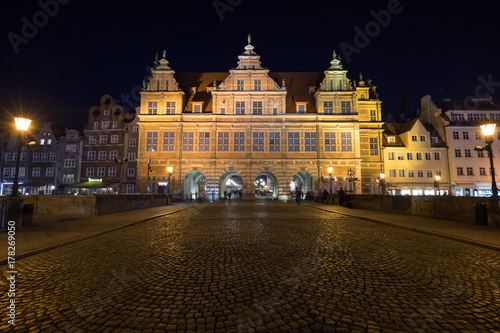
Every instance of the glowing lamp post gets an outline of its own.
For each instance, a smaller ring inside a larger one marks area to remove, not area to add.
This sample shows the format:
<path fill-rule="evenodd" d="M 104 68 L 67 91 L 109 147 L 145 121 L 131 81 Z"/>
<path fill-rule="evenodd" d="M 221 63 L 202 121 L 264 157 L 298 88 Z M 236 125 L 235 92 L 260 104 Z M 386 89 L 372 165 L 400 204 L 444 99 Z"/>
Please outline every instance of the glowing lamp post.
<path fill-rule="evenodd" d="M 328 167 L 329 181 L 330 181 L 329 184 L 330 193 L 334 192 L 333 191 L 332 186 L 333 171 L 333 167 Z"/>
<path fill-rule="evenodd" d="M 28 129 L 32 120 L 24 118 L 15 118 L 15 122 L 17 131 L 18 143 L 18 150 L 16 163 L 15 176 L 11 194 L 12 197 L 18 196 L 19 186 L 18 184 L 19 180 L 19 174 L 21 154 L 21 146 L 24 141 L 24 134 Z"/>
<path fill-rule="evenodd" d="M 495 132 L 496 124 L 486 124 L 480 126 L 482 132 L 485 137 L 485 141 L 486 145 L 485 147 L 477 146 L 474 150 L 481 151 L 485 150 L 489 152 L 491 176 L 492 180 L 492 185 L 491 183 L 492 191 L 492 197 L 498 197 L 498 189 L 496 185 L 494 165 L 493 162 L 493 149 L 492 151 L 493 136 Z"/>
<path fill-rule="evenodd" d="M 435 176 L 434 186 L 437 187 L 437 195 L 441 195 L 440 194 L 439 184 L 441 177 L 438 175 Z"/>
<path fill-rule="evenodd" d="M 385 193 L 385 175 L 384 173 L 380 173 L 379 178 L 379 186 L 381 186 L 381 191 L 383 196 Z"/>
<path fill-rule="evenodd" d="M 170 194 L 171 184 L 171 176 L 173 172 L 173 167 L 169 166 L 168 168 L 167 166 L 168 176 L 168 183 L 167 192 L 168 196 Z"/>

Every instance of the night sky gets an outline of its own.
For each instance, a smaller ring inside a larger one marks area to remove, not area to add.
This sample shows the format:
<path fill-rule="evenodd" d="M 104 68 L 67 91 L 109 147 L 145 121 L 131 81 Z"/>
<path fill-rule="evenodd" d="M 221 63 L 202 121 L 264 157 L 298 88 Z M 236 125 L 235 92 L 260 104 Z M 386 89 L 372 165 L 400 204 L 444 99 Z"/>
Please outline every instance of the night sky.
<path fill-rule="evenodd" d="M 147 74 L 146 67 L 151 66 L 156 53 L 165 50 L 171 67 L 177 72 L 225 72 L 236 66 L 237 58 L 244 50 L 248 33 L 264 67 L 273 72 L 321 72 L 328 68 L 334 48 L 340 54 L 349 78 L 357 80 L 360 72 L 377 86 L 384 113 L 399 113 L 402 88 L 406 90 L 412 112 L 420 106 L 420 98 L 429 93 L 435 101 L 447 98 L 463 100 L 470 96 L 483 96 L 490 90 L 496 103 L 500 101 L 500 72 L 498 63 L 499 35 L 498 12 L 486 1 L 341 1 L 268 1 L 242 0 L 166 1 L 136 1 L 129 4 L 74 0 L 58 0 L 58 13 L 46 15 L 38 2 L 6 0 L 2 3 L 0 59 L 0 103 L 3 125 L 11 125 L 13 115 L 23 112 L 33 118 L 38 126 L 42 121 L 51 121 L 60 128 L 67 127 L 82 130 L 88 116 L 88 108 L 99 103 L 100 96 L 107 93 L 118 99 L 123 95 L 134 95 Z M 372 35 L 368 40 L 356 39 L 357 31 L 367 31 Z M 391 16 L 379 14 L 384 24 L 376 23 L 375 15 L 383 10 Z M 39 25 L 37 33 L 22 26 L 32 25 L 35 20 Z M 131 96 L 129 106 L 137 106 L 137 101 Z M 52 4 L 48 11 L 55 11 Z"/>

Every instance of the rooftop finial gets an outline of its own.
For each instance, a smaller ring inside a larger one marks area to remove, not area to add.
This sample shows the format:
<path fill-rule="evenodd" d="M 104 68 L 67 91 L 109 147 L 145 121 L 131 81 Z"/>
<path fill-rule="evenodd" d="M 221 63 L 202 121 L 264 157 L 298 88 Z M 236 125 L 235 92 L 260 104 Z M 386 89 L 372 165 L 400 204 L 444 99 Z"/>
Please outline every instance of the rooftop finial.
<path fill-rule="evenodd" d="M 332 70 L 337 70 L 342 69 L 342 66 L 341 62 L 340 57 L 338 57 L 335 50 L 333 52 L 333 58 L 331 62 L 330 63 L 331 65 L 329 69 Z"/>
<path fill-rule="evenodd" d="M 251 42 L 251 36 L 249 33 L 247 39 L 248 37 L 248 43 L 250 46 Z"/>
<path fill-rule="evenodd" d="M 166 56 L 166 52 L 164 49 L 163 51 L 163 58 L 164 60 Z"/>

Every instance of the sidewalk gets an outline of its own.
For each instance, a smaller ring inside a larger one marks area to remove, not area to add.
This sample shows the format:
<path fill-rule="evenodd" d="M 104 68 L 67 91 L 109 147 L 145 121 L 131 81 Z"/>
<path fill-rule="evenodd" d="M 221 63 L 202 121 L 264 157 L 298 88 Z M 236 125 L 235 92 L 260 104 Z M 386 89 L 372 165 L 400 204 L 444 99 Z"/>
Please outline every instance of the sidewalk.
<path fill-rule="evenodd" d="M 303 202 L 304 206 L 306 206 L 354 217 L 360 218 L 374 222 L 411 230 L 417 232 L 429 234 L 447 238 L 500 251 L 500 228 L 481 226 L 470 223 L 444 219 L 407 215 L 389 213 L 371 210 L 357 209 L 353 209 L 332 205 L 316 203 L 309 203 Z"/>
<path fill-rule="evenodd" d="M 37 223 L 30 227 L 16 228 L 15 240 L 16 260 L 65 245 L 73 243 L 141 222 L 158 217 L 175 213 L 188 208 L 190 204 L 177 204 L 175 205 L 163 206 L 144 209 L 109 215 L 97 216 L 81 219 L 52 222 Z M 7 254 L 7 231 L 0 233 L 0 265 L 6 264 Z"/>

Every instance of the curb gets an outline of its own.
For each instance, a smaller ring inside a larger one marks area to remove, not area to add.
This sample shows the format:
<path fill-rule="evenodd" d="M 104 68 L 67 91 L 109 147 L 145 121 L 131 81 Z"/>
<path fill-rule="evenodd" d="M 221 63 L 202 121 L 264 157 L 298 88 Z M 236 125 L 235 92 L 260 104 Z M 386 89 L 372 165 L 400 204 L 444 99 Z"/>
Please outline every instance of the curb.
<path fill-rule="evenodd" d="M 15 254 L 15 261 L 22 259 L 38 254 L 58 248 L 86 240 L 92 238 L 121 229 L 129 227 L 137 224 L 142 223 L 155 218 L 172 214 L 173 214 L 187 209 L 191 207 L 184 207 L 177 210 L 159 214 L 152 216 L 136 221 L 132 222 L 128 224 L 119 226 L 104 230 L 99 232 L 73 239 L 50 245 L 25 252 L 21 254 Z M 0 260 L 0 266 L 6 265 L 8 263 L 8 259 Z"/>
<path fill-rule="evenodd" d="M 500 251 L 500 246 L 495 245 L 473 240 L 466 238 L 451 235 L 429 230 L 422 229 L 411 227 L 401 225 L 371 218 L 363 217 L 352 214 L 345 213 L 331 210 L 324 208 L 308 205 L 306 204 L 307 207 L 313 208 L 326 211 L 356 218 L 372 222 L 390 226 L 411 231 L 435 236 L 457 241 L 460 242 L 485 248 L 496 251 Z"/>

